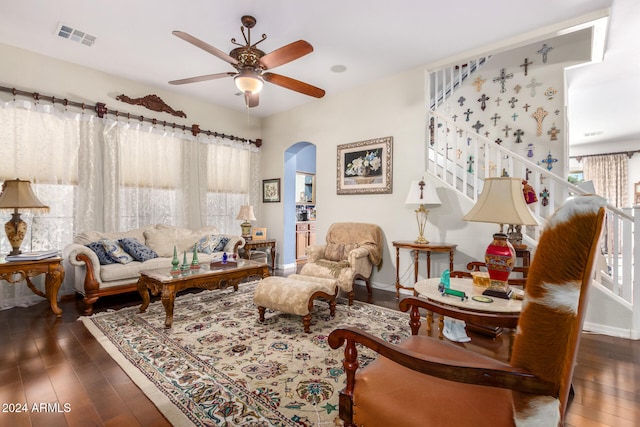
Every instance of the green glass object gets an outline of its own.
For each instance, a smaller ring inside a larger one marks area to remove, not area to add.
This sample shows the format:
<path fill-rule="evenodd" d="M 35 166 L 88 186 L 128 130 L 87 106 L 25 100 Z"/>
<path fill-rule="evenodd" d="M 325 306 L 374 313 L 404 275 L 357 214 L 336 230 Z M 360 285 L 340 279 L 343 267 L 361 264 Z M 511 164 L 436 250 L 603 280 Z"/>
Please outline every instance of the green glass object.
<path fill-rule="evenodd" d="M 194 244 L 193 251 L 193 255 L 191 264 L 191 268 L 194 269 L 195 269 L 199 268 L 199 262 L 197 252 L 197 246 L 198 245 Z"/>
<path fill-rule="evenodd" d="M 179 271 L 179 260 L 177 254 L 177 250 L 176 246 L 174 246 L 174 250 L 173 257 L 171 262 L 172 266 L 172 271 Z"/>
<path fill-rule="evenodd" d="M 181 270 L 184 271 L 189 270 L 190 268 L 190 266 L 188 262 L 187 261 L 186 251 L 184 251 L 183 262 L 181 266 Z"/>
<path fill-rule="evenodd" d="M 450 272 L 447 268 L 442 274 L 440 279 L 440 283 L 446 288 L 449 288 L 450 286 Z"/>

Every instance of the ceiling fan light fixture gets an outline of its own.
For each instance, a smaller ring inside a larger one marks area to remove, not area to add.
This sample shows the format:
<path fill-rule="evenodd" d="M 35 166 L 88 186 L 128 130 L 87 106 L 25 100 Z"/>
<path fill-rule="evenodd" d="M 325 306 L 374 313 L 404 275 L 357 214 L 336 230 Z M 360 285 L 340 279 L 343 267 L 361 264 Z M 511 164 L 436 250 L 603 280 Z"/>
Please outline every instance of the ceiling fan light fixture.
<path fill-rule="evenodd" d="M 241 70 L 234 78 L 234 82 L 236 86 L 242 93 L 246 93 L 253 94 L 260 92 L 263 86 L 264 82 L 262 78 L 257 74 L 253 71 L 249 70 Z"/>

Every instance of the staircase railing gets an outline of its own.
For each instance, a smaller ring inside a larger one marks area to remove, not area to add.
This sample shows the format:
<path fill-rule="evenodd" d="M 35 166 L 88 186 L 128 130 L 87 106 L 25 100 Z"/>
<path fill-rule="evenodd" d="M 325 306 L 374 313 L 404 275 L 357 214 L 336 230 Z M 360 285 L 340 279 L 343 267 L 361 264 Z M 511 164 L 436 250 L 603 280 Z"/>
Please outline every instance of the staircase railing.
<path fill-rule="evenodd" d="M 477 201 L 485 178 L 496 176 L 520 177 L 533 186 L 538 196 L 538 203 L 530 205 L 533 214 L 541 225 L 540 227 L 527 227 L 522 230 L 524 242 L 535 251 L 539 234 L 550 215 L 570 196 L 587 192 L 552 173 L 546 167 L 542 167 L 488 139 L 471 128 L 437 111 L 429 111 L 427 122 L 427 147 L 426 170 L 439 178 L 446 185 L 470 200 Z M 640 207 L 621 210 L 609 204 L 602 247 L 602 257 L 597 261 L 595 278 L 605 291 L 609 292 L 626 305 L 632 314 L 633 324 L 629 338 L 640 339 L 640 298 L 634 295 L 634 277 L 640 277 L 639 254 L 633 248 L 640 248 L 640 238 L 635 231 L 640 224 Z"/>

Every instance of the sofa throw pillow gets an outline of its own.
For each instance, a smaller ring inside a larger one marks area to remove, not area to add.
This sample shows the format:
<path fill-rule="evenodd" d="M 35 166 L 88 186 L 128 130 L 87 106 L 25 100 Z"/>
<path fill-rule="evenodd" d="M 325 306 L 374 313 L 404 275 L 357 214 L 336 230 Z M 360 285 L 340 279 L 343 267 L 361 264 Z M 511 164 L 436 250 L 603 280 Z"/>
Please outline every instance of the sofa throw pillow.
<path fill-rule="evenodd" d="M 126 264 L 133 261 L 134 259 L 131 255 L 126 252 L 120 244 L 118 240 L 110 240 L 106 239 L 101 241 L 102 244 L 106 252 L 114 261 L 122 264 Z"/>
<path fill-rule="evenodd" d="M 97 242 L 92 242 L 86 245 L 85 246 L 92 250 L 97 256 L 99 260 L 100 265 L 105 265 L 114 264 L 115 262 L 107 252 L 101 242 L 95 241 Z"/>
<path fill-rule="evenodd" d="M 220 235 L 211 234 L 203 237 L 197 242 L 197 251 L 200 252 L 210 254 L 223 251 L 226 245 L 229 241 L 229 238 L 224 236 Z"/>
<path fill-rule="evenodd" d="M 158 257 L 157 253 L 147 246 L 141 243 L 135 238 L 123 238 L 119 240 L 119 242 L 123 249 L 129 254 L 137 261 L 143 262 L 148 260 L 153 259 Z"/>

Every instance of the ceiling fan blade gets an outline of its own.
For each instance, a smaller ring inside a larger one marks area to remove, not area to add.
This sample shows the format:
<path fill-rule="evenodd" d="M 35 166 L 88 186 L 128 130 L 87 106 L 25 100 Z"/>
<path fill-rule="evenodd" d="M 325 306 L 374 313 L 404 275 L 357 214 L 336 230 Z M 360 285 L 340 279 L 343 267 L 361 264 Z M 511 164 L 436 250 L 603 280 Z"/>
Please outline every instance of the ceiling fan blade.
<path fill-rule="evenodd" d="M 173 31 L 172 34 L 192 44 L 197 47 L 202 49 L 215 56 L 233 65 L 239 64 L 237 60 L 226 53 L 195 37 L 187 33 L 180 31 Z"/>
<path fill-rule="evenodd" d="M 298 40 L 273 51 L 261 58 L 259 63 L 266 69 L 271 69 L 297 59 L 312 52 L 313 48 L 309 43 L 303 40 Z"/>
<path fill-rule="evenodd" d="M 212 74 L 205 75 L 182 79 L 170 81 L 167 83 L 174 85 L 179 85 L 183 84 L 199 82 L 204 81 L 217 79 L 235 75 L 237 73 L 229 72 L 220 73 Z"/>
<path fill-rule="evenodd" d="M 263 73 L 262 76 L 265 81 L 269 82 L 288 89 L 307 95 L 318 98 L 322 98 L 325 94 L 324 90 L 303 82 L 296 80 L 292 78 L 272 73 Z"/>

